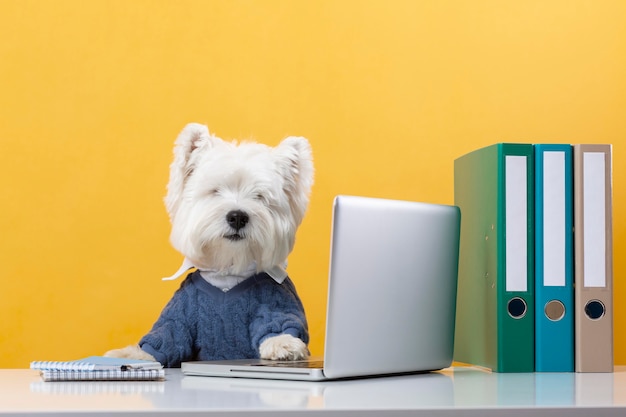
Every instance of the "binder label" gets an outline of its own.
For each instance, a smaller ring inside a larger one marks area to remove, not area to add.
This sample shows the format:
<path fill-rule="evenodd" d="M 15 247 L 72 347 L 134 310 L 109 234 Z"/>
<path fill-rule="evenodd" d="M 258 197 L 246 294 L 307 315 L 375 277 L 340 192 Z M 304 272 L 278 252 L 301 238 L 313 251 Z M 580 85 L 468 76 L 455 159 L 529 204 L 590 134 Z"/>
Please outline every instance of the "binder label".
<path fill-rule="evenodd" d="M 507 292 L 516 291 L 527 292 L 527 190 L 527 158 L 524 156 L 506 155 L 505 160 L 505 236 L 506 282 L 505 287 Z"/>
<path fill-rule="evenodd" d="M 564 217 L 565 209 L 565 153 L 560 151 L 545 151 L 543 155 L 543 251 L 543 272 L 544 286 L 565 286 L 565 272 L 566 259 L 565 238 L 566 234 Z"/>
<path fill-rule="evenodd" d="M 584 253 L 583 264 L 584 273 L 583 282 L 583 287 L 606 287 L 606 252 L 605 187 L 605 152 L 584 152 L 583 157 L 583 185 L 584 189 L 583 202 L 583 222 L 584 226 L 583 237 L 583 248 Z"/>

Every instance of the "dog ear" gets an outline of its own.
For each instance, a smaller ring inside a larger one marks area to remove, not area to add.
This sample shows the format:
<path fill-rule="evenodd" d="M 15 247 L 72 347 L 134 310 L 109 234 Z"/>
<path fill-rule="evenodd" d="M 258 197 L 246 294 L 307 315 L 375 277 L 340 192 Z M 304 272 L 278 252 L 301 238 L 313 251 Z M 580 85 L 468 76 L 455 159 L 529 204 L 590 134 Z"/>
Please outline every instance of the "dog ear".
<path fill-rule="evenodd" d="M 309 196 L 314 178 L 314 172 L 311 147 L 307 139 L 303 137 L 287 137 L 274 149 L 278 154 L 281 161 L 280 168 L 283 176 L 285 180 L 284 185 L 285 191 L 289 197 L 291 207 L 297 224 L 299 225 L 303 218 L 307 208 L 309 200 Z"/>
<path fill-rule="evenodd" d="M 174 216 L 183 193 L 184 186 L 186 181 L 193 172 L 197 163 L 198 155 L 197 150 L 211 145 L 212 142 L 215 138 L 210 135 L 208 128 L 204 125 L 196 123 L 187 124 L 176 139 L 174 149 L 174 159 L 170 167 L 170 176 L 165 199 L 165 203 L 170 219 Z"/>

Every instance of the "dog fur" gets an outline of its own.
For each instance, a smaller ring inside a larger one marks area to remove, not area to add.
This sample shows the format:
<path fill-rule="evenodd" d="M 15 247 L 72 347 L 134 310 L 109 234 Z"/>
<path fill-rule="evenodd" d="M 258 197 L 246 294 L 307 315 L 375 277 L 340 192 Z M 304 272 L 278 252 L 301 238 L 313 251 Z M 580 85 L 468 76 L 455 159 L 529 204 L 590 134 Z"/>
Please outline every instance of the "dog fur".
<path fill-rule="evenodd" d="M 287 277 L 284 268 L 287 257 L 293 249 L 297 230 L 306 212 L 313 180 L 313 165 L 310 143 L 303 137 L 287 137 L 276 148 L 253 142 L 226 142 L 211 134 L 205 125 L 191 123 L 185 127 L 176 140 L 165 204 L 172 225 L 170 239 L 172 246 L 183 254 L 188 265 L 195 266 L 204 280 L 225 292 L 264 271 L 279 283 Z M 264 359 L 298 360 L 308 355 L 307 341 L 286 333 L 262 337 L 256 355 Z M 155 360 L 154 356 L 143 350 L 138 344 L 106 352 L 108 356 Z M 193 357 L 180 357 L 180 361 L 198 359 Z M 202 323 L 207 327 L 213 323 Z M 306 320 L 303 324 L 306 334 Z"/>

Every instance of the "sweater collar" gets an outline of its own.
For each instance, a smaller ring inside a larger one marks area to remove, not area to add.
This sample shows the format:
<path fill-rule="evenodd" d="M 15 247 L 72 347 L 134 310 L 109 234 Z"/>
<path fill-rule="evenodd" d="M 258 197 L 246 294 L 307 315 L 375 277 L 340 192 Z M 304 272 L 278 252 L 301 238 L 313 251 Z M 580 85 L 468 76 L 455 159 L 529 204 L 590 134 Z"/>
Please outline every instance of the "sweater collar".
<path fill-rule="evenodd" d="M 256 263 L 252 262 L 247 269 L 242 275 L 233 275 L 228 269 L 224 270 L 206 269 L 200 269 L 201 274 L 206 280 L 210 282 L 216 279 L 226 278 L 230 281 L 241 281 L 259 272 L 265 272 L 280 285 L 283 282 L 287 276 L 286 268 L 286 262 L 282 265 L 276 265 L 263 271 L 257 271 Z M 177 279 L 184 273 L 190 269 L 195 267 L 193 263 L 189 259 L 185 257 L 179 269 L 171 276 L 162 278 L 164 281 Z"/>

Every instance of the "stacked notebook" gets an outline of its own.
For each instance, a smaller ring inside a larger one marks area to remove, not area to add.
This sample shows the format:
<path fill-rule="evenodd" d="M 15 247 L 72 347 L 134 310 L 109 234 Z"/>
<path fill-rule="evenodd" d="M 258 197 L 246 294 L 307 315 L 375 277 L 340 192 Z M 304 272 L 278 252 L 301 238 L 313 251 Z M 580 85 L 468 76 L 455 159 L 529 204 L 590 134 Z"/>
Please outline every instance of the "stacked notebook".
<path fill-rule="evenodd" d="M 164 380 L 164 370 L 162 365 L 158 362 L 131 359 L 113 358 L 98 356 L 93 356 L 82 359 L 73 361 L 33 361 L 30 365 L 30 369 L 39 370 L 44 381 L 100 381 L 104 380 L 113 381 L 147 381 Z"/>

